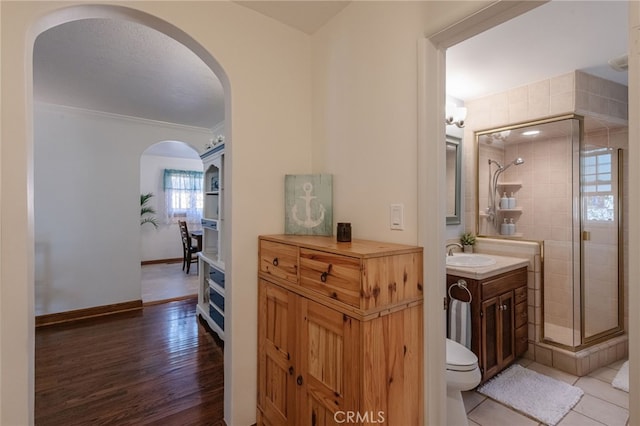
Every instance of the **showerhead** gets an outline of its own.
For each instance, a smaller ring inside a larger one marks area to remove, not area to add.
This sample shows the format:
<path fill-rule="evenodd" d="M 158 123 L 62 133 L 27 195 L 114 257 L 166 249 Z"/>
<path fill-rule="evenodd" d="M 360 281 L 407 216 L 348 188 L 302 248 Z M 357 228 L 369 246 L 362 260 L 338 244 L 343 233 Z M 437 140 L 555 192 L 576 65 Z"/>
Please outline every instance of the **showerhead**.
<path fill-rule="evenodd" d="M 518 157 L 512 161 L 504 167 L 505 168 L 500 167 L 500 171 L 503 172 L 507 169 L 513 165 L 517 165 L 516 166 L 520 165 L 524 163 L 524 159 L 520 157 Z"/>
<path fill-rule="evenodd" d="M 489 165 L 493 164 L 497 165 L 498 169 L 497 171 L 499 172 L 503 172 L 504 171 L 508 168 L 513 165 L 520 165 L 524 163 L 524 159 L 520 157 L 518 157 L 512 161 L 505 166 L 503 167 L 498 161 L 491 159 L 488 160 Z"/>

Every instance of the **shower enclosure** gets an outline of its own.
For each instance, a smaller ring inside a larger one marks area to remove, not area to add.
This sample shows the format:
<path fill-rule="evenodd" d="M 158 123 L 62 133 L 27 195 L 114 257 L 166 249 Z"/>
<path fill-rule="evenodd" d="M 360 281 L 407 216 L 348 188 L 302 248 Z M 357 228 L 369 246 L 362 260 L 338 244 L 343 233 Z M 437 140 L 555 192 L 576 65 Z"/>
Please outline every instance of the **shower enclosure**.
<path fill-rule="evenodd" d="M 541 302 L 542 324 L 542 341 L 574 350 L 623 332 L 622 219 L 622 155 L 626 146 L 626 137 L 617 137 L 618 126 L 587 117 L 569 115 L 561 117 L 477 132 L 477 232 L 481 236 L 514 240 L 537 241 L 541 247 L 543 269 Z"/>

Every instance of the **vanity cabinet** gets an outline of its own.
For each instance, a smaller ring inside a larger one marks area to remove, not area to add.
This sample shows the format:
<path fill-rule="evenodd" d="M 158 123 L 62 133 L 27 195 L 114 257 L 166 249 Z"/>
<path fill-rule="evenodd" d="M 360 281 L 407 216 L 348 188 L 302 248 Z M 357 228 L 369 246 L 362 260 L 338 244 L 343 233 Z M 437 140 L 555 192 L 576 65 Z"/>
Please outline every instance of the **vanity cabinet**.
<path fill-rule="evenodd" d="M 258 425 L 329 425 L 345 423 L 350 415 L 349 424 L 373 424 L 423 425 L 422 274 L 422 249 L 418 247 L 358 240 L 347 243 L 337 243 L 333 237 L 288 236 L 260 236 L 259 243 L 258 317 L 258 378 L 257 413 Z"/>
<path fill-rule="evenodd" d="M 197 314 L 203 318 L 220 339 L 224 339 L 225 321 L 225 272 L 223 247 L 224 229 L 223 222 L 224 182 L 224 171 L 225 155 L 224 144 L 220 144 L 201 154 L 204 168 L 203 197 L 203 217 L 201 221 L 203 230 L 202 251 L 198 253 L 199 279 Z"/>
<path fill-rule="evenodd" d="M 476 280 L 454 275 L 447 275 L 447 289 L 451 288 L 451 295 L 458 299 L 466 301 L 469 297 L 466 291 L 455 284 L 464 279 L 472 296 L 471 308 L 472 328 L 471 350 L 478 356 L 483 382 L 487 380 L 508 366 L 518 357 L 524 354 L 528 350 L 527 285 L 527 268 L 523 267 L 518 269 L 480 280 Z"/>

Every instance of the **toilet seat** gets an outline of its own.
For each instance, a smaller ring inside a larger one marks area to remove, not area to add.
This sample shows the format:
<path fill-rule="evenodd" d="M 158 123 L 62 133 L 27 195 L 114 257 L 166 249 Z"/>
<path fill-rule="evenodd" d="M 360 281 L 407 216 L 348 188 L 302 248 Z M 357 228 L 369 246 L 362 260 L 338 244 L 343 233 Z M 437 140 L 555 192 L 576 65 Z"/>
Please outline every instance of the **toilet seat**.
<path fill-rule="evenodd" d="M 464 346 L 448 338 L 446 340 L 446 369 L 452 371 L 458 371 L 462 372 L 467 371 L 472 371 L 478 368 L 478 359 L 475 354 Z"/>

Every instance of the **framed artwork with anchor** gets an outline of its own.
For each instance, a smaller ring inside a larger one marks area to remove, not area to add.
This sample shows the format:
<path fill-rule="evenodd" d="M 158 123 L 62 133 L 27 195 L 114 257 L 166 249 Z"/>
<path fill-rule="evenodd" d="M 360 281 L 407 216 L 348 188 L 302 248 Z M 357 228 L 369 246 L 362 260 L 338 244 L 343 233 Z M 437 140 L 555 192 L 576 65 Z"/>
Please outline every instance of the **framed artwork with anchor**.
<path fill-rule="evenodd" d="M 285 175 L 285 233 L 295 235 L 316 235 L 329 236 L 333 235 L 332 196 L 332 174 L 308 174 L 306 175 Z"/>

